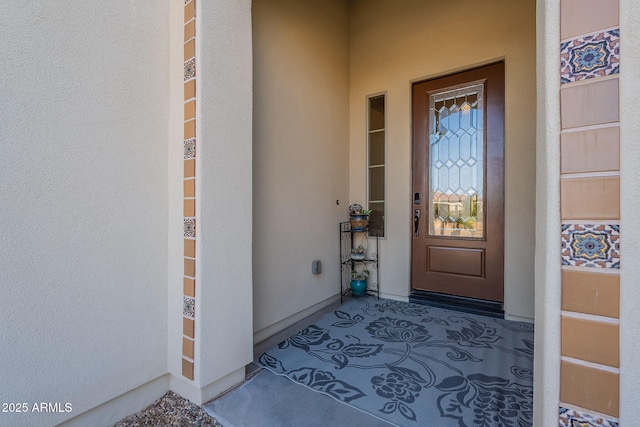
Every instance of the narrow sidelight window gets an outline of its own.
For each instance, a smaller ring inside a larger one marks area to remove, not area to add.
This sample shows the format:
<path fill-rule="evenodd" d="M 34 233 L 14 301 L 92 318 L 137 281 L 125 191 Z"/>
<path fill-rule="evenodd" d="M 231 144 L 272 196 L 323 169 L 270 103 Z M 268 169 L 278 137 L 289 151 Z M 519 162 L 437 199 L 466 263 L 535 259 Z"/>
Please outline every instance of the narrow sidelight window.
<path fill-rule="evenodd" d="M 370 230 L 375 230 L 381 238 L 385 236 L 385 198 L 386 176 L 385 172 L 386 152 L 386 136 L 385 127 L 386 123 L 385 112 L 385 94 L 373 96 L 368 98 L 368 122 L 367 145 L 368 158 L 367 165 L 368 199 L 368 208 L 372 211 L 370 215 Z"/>

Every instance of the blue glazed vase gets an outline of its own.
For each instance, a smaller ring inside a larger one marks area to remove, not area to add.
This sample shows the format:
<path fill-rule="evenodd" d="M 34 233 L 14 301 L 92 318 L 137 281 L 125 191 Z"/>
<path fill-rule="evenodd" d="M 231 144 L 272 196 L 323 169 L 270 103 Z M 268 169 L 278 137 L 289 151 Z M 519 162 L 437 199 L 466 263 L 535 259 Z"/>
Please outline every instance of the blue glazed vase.
<path fill-rule="evenodd" d="M 356 296 L 361 296 L 365 294 L 367 287 L 367 280 L 365 279 L 358 280 L 354 279 L 352 279 L 350 283 L 351 290 L 353 295 Z"/>

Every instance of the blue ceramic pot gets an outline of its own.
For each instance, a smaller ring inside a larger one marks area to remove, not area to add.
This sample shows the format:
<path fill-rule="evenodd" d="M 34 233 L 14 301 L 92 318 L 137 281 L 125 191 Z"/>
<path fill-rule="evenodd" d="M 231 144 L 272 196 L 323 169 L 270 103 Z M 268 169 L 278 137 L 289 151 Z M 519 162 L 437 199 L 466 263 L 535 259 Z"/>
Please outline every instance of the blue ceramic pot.
<path fill-rule="evenodd" d="M 352 289 L 352 294 L 356 296 L 361 296 L 365 294 L 367 287 L 367 280 L 365 279 L 360 280 L 352 279 L 350 283 L 351 291 Z"/>
<path fill-rule="evenodd" d="M 365 231 L 368 225 L 369 221 L 369 215 L 350 215 L 350 219 L 351 229 L 353 231 Z"/>

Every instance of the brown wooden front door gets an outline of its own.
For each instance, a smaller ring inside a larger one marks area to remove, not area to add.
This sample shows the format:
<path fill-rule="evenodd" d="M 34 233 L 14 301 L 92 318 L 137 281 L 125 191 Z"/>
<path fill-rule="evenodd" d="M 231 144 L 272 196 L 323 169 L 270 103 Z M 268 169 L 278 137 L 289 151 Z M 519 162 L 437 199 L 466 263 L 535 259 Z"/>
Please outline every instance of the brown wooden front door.
<path fill-rule="evenodd" d="M 504 239 L 504 63 L 497 63 L 485 67 L 413 84 L 413 158 L 412 289 L 493 301 L 503 301 Z"/>

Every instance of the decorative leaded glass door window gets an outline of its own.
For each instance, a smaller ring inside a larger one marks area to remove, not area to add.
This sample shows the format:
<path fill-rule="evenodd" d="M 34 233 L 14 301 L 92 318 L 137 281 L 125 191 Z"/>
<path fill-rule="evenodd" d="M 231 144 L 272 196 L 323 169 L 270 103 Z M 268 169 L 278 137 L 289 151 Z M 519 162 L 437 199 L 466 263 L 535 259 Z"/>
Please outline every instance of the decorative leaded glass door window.
<path fill-rule="evenodd" d="M 482 83 L 455 89 L 429 94 L 429 151 L 429 167 L 430 175 L 429 198 L 429 234 L 433 236 L 451 236 L 473 238 L 483 237 L 483 204 L 484 176 L 483 99 L 484 87 Z"/>

